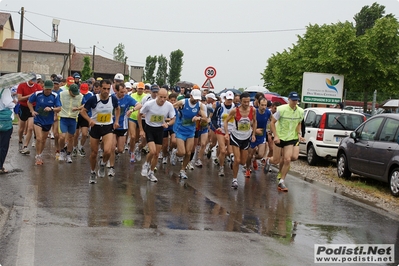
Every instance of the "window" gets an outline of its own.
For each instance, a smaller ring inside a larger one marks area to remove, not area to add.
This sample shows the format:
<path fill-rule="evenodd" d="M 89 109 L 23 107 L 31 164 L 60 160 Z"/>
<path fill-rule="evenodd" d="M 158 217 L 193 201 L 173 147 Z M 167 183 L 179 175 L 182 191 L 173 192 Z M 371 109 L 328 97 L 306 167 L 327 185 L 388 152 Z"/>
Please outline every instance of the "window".
<path fill-rule="evenodd" d="M 375 138 L 377 134 L 379 128 L 384 119 L 383 117 L 378 117 L 380 118 L 371 119 L 367 121 L 364 125 L 357 133 L 358 138 L 362 140 L 375 140 Z"/>
<path fill-rule="evenodd" d="M 308 115 L 306 116 L 305 125 L 307 127 L 316 127 L 316 113 L 313 111 L 309 111 Z"/>
<path fill-rule="evenodd" d="M 392 142 L 396 142 L 398 135 L 399 120 L 393 120 L 395 119 L 388 118 L 385 122 L 380 134 L 379 139 L 379 141 Z"/>

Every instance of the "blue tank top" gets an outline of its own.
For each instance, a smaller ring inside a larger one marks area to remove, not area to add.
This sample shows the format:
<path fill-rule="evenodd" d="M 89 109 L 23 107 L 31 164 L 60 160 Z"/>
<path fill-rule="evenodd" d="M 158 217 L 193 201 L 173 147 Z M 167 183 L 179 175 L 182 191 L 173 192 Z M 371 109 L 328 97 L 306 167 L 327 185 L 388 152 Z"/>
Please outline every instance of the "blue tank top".
<path fill-rule="evenodd" d="M 173 127 L 174 132 L 185 133 L 190 133 L 194 132 L 196 127 L 196 123 L 192 121 L 193 117 L 195 117 L 198 113 L 200 111 L 200 107 L 199 102 L 196 103 L 194 107 L 191 107 L 189 103 L 189 99 L 185 99 L 185 101 L 184 105 L 182 109 L 178 111 L 178 113 L 176 117 L 176 122 L 174 125 L 174 129 Z"/>

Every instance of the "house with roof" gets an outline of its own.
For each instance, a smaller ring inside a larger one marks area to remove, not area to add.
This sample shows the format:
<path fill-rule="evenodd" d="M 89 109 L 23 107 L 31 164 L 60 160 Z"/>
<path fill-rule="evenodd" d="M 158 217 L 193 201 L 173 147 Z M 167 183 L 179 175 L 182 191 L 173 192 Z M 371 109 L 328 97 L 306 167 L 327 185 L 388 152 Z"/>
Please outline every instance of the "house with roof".
<path fill-rule="evenodd" d="M 22 40 L 21 72 L 33 72 L 42 75 L 43 79 L 50 78 L 51 74 L 60 74 L 65 77 L 76 72 L 80 73 L 83 68 L 84 63 L 83 58 L 86 56 L 90 57 L 91 67 L 93 66 L 93 55 L 77 53 L 75 46 L 71 43 L 67 43 L 48 41 L 26 40 Z M 20 40 L 14 38 L 14 27 L 12 21 L 11 14 L 0 12 L 0 75 L 15 72 L 17 71 L 18 61 L 19 46 Z M 132 67 L 132 73 L 129 73 L 129 67 L 127 64 L 103 57 L 99 55 L 94 55 L 94 77 L 111 78 L 112 80 L 116 73 L 121 73 L 128 77 L 133 73 L 137 80 L 141 80 L 143 76 L 143 67 Z"/>

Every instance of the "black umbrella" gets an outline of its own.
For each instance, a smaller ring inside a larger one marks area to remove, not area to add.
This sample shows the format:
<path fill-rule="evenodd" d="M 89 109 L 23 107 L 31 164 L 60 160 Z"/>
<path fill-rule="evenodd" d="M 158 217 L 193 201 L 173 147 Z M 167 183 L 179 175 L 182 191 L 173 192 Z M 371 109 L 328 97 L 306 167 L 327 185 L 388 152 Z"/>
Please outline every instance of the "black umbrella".
<path fill-rule="evenodd" d="M 227 91 L 231 91 L 236 95 L 241 95 L 242 93 L 241 91 L 233 88 L 227 89 L 229 88 L 227 88 L 219 92 L 218 93 L 219 96 L 221 93 L 226 93 Z"/>

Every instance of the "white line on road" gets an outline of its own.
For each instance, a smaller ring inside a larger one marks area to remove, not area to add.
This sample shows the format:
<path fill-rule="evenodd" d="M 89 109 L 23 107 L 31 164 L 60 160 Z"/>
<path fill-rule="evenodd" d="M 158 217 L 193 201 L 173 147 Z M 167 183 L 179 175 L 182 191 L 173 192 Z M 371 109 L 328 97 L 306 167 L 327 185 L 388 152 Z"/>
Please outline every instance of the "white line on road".
<path fill-rule="evenodd" d="M 24 206 L 24 210 L 22 216 L 22 220 L 21 233 L 18 245 L 18 250 L 17 255 L 16 266 L 29 266 L 34 265 L 34 259 L 35 237 L 36 220 L 37 210 L 37 193 L 38 189 L 37 186 L 28 186 Z"/>

